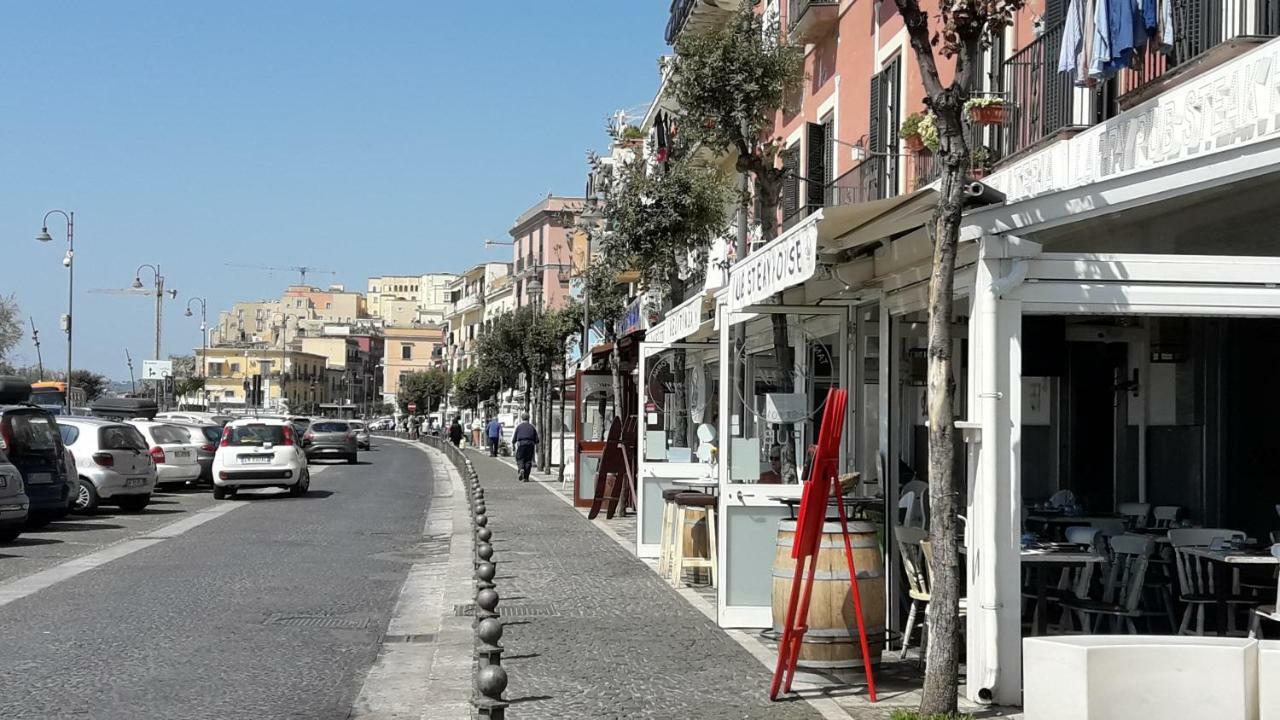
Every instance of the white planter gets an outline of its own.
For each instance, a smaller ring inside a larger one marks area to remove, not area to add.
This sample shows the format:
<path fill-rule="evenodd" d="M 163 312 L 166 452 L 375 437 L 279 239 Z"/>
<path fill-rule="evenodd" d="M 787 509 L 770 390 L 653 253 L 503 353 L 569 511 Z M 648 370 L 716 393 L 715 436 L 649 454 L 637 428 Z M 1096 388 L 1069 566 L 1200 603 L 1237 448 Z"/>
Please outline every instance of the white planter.
<path fill-rule="evenodd" d="M 1264 640 L 1259 642 L 1258 655 L 1259 662 L 1258 667 L 1260 720 L 1280 720 L 1280 640 Z"/>
<path fill-rule="evenodd" d="M 1158 718 L 1162 720 L 1204 720 L 1208 718 L 1259 719 L 1258 641 L 1239 638 L 1152 636 L 1072 636 L 1024 639 L 1024 710 L 1027 720 L 1131 720 L 1135 718 Z"/>

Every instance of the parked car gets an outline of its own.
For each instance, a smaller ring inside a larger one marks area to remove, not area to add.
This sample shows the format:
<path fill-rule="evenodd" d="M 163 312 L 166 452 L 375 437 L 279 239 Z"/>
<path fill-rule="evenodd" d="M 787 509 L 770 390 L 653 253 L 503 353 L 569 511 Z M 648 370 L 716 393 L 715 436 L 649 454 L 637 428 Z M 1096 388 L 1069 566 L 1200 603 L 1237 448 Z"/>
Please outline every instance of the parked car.
<path fill-rule="evenodd" d="M 157 481 L 157 472 L 148 441 L 134 424 L 98 418 L 61 417 L 58 421 L 59 430 L 64 443 L 76 454 L 75 464 L 77 491 L 74 507 L 77 512 L 90 512 L 100 505 L 118 505 L 123 511 L 136 512 L 143 510 L 149 503 Z"/>
<path fill-rule="evenodd" d="M 19 536 L 27 523 L 29 508 L 29 500 L 25 492 L 21 474 L 17 468 L 9 462 L 3 451 L 0 451 L 0 542 L 11 542 Z"/>
<path fill-rule="evenodd" d="M 308 459 L 337 458 L 343 459 L 352 464 L 356 463 L 358 450 L 356 436 L 348 421 L 334 420 L 318 420 L 312 423 L 303 437 L 303 445 Z"/>
<path fill-rule="evenodd" d="M 250 418 L 234 420 L 225 427 L 213 464 L 215 499 L 222 499 L 235 494 L 238 489 L 246 487 L 280 487 L 288 489 L 296 497 L 306 493 L 309 487 L 309 476 L 306 454 L 296 442 L 293 426 L 286 420 Z"/>
<path fill-rule="evenodd" d="M 217 448 L 223 432 L 223 425 L 207 423 L 184 423 L 174 422 L 173 426 L 181 428 L 188 433 L 190 442 L 196 446 L 197 461 L 201 469 L 199 480 L 203 482 L 212 483 L 212 467 Z"/>
<path fill-rule="evenodd" d="M 67 514 L 73 501 L 72 484 L 68 482 L 69 470 L 66 466 L 66 453 L 53 415 L 37 406 L 27 403 L 31 386 L 20 378 L 0 377 L 0 450 L 6 454 L 10 463 L 19 470 L 29 502 L 27 527 L 38 527 Z"/>
<path fill-rule="evenodd" d="M 150 442 L 150 454 L 157 467 L 157 484 L 193 482 L 199 478 L 201 471 L 197 455 L 197 445 L 193 444 L 185 429 L 171 424 L 147 420 L 130 420 Z"/>
<path fill-rule="evenodd" d="M 220 427 L 224 426 L 234 418 L 229 415 L 195 411 L 172 411 L 159 413 L 155 416 L 155 420 L 170 422 L 200 424 L 214 424 Z"/>
<path fill-rule="evenodd" d="M 353 420 L 348 422 L 351 428 L 356 434 L 357 449 L 368 450 L 371 448 L 371 439 L 369 429 L 363 421 Z"/>

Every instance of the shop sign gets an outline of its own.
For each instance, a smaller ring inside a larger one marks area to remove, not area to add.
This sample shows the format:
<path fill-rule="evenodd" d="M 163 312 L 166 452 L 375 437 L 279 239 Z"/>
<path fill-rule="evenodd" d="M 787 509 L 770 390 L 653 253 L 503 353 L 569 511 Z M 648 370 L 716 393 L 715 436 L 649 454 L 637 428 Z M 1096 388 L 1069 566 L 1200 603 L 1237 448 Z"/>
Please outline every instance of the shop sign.
<path fill-rule="evenodd" d="M 1207 73 L 1073 137 L 1053 145 L 989 176 L 986 183 L 1005 194 L 1010 202 L 1090 184 L 1280 137 L 1280 41 L 1274 40 Z"/>
<path fill-rule="evenodd" d="M 641 297 L 637 297 L 629 304 L 625 314 L 621 320 L 617 323 L 617 336 L 620 338 L 644 328 L 644 318 L 641 309 Z"/>
<path fill-rule="evenodd" d="M 777 293 L 806 281 L 815 274 L 817 262 L 817 224 L 823 214 L 819 211 L 807 217 L 803 222 L 750 255 L 731 269 L 729 280 L 729 294 L 727 306 L 730 311 L 737 310 L 764 300 Z"/>
<path fill-rule="evenodd" d="M 693 334 L 700 327 L 702 320 L 702 295 L 698 294 L 671 310 L 662 322 L 650 328 L 646 334 L 646 341 L 650 343 L 675 343 Z"/>

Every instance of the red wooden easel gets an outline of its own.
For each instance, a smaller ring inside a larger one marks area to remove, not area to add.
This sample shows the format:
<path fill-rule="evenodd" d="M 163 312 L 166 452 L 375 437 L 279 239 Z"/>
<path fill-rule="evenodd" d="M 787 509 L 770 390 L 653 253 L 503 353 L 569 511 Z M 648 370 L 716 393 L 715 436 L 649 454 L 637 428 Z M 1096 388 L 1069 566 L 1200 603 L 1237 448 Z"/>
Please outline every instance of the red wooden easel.
<path fill-rule="evenodd" d="M 833 387 L 828 394 L 810 477 L 803 489 L 792 556 L 796 562 L 777 663 L 770 688 L 770 699 L 775 701 L 780 689 L 790 693 L 804 636 L 808 629 L 807 618 L 816 568 L 816 559 L 822 534 L 829 498 L 834 489 L 842 532 L 869 698 L 873 703 L 877 699 L 868 643 L 845 509 L 837 472 L 840 445 L 847 402 L 847 390 Z"/>

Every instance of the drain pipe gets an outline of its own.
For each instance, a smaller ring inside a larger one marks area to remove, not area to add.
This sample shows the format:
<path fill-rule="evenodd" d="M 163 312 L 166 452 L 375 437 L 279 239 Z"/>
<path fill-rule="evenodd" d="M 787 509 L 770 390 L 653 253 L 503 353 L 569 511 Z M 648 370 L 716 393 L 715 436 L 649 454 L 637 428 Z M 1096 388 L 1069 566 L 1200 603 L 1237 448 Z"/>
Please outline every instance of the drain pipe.
<path fill-rule="evenodd" d="M 1028 263 L 1023 259 L 1015 259 L 1007 276 L 999 277 L 993 272 L 991 281 L 983 286 L 982 305 L 980 316 L 983 347 L 982 382 L 978 396 L 981 403 L 981 461 L 980 465 L 981 503 L 974 509 L 980 516 L 979 532 L 989 532 L 996 524 L 996 499 L 1000 493 L 998 481 L 999 458 L 996 439 L 999 428 L 997 422 L 1000 401 L 1005 397 L 999 390 L 999 354 L 997 306 L 1000 297 L 1022 283 L 1027 275 Z M 978 678 L 969 678 L 970 684 L 977 680 L 978 700 L 989 703 L 994 700 L 993 688 L 997 680 L 997 669 L 991 659 L 999 657 L 999 611 L 1005 599 L 999 597 L 996 562 L 978 557 L 980 612 L 984 613 L 983 662 Z M 989 270 L 997 267 L 995 263 L 990 263 Z"/>

